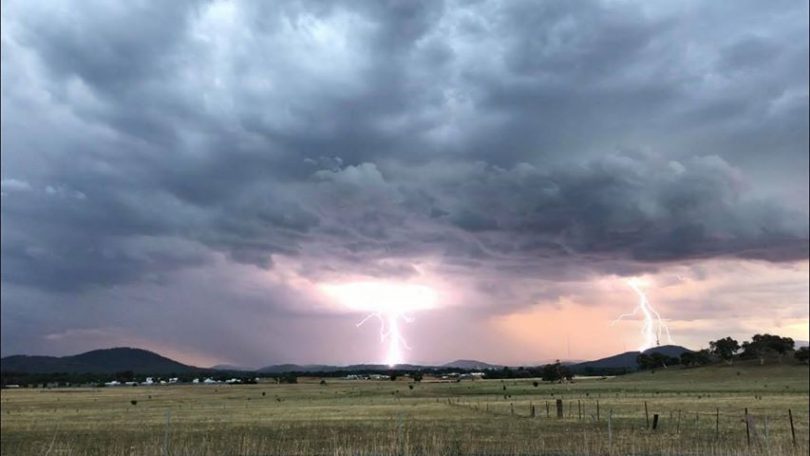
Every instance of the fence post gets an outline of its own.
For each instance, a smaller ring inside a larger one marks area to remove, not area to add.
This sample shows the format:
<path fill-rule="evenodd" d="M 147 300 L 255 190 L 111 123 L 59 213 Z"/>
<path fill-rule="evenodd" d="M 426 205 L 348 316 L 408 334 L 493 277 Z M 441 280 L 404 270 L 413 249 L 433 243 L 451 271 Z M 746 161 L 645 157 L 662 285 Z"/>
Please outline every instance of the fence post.
<path fill-rule="evenodd" d="M 547 414 L 547 418 L 550 418 L 550 409 L 549 402 L 547 401 L 545 401 L 546 410 Z"/>
<path fill-rule="evenodd" d="M 656 430 L 657 428 L 659 417 L 658 413 L 653 415 L 652 430 Z"/>
<path fill-rule="evenodd" d="M 747 444 L 750 448 L 750 442 L 751 444 L 750 437 L 750 430 L 749 419 L 748 408 L 745 408 L 745 416 L 746 432 Z"/>
<path fill-rule="evenodd" d="M 793 446 L 796 446 L 796 438 L 794 424 L 792 413 L 792 409 L 789 409 L 789 417 L 792 440 Z"/>
<path fill-rule="evenodd" d="M 164 456 L 169 456 L 169 442 L 170 426 L 170 422 L 171 412 L 169 408 L 166 412 L 166 424 L 164 436 L 164 443 L 163 452 Z"/>
<path fill-rule="evenodd" d="M 600 409 L 599 400 L 597 400 L 596 403 L 596 413 L 597 423 L 600 419 Z"/>
<path fill-rule="evenodd" d="M 512 403 L 510 403 L 510 414 L 513 415 L 514 415 L 514 404 Z"/>
<path fill-rule="evenodd" d="M 677 422 L 676 427 L 676 433 L 679 434 L 680 432 L 681 411 L 682 410 L 678 410 Z"/>
<path fill-rule="evenodd" d="M 768 421 L 768 417 L 769 416 L 765 415 L 764 420 L 764 436 L 766 445 L 768 445 L 769 440 Z"/>
<path fill-rule="evenodd" d="M 644 401 L 644 407 L 646 423 L 646 426 L 649 430 L 650 426 L 650 421 L 649 417 L 647 401 Z"/>
<path fill-rule="evenodd" d="M 719 439 L 719 408 L 717 408 L 716 411 L 716 439 Z"/>
<path fill-rule="evenodd" d="M 562 399 L 557 399 L 556 402 L 557 416 L 558 420 L 563 418 L 563 403 Z"/>
<path fill-rule="evenodd" d="M 612 447 L 612 410 L 613 409 L 609 410 L 608 421 L 608 427 L 609 447 L 609 452 Z"/>
<path fill-rule="evenodd" d="M 403 456 L 404 454 L 404 450 L 403 427 L 403 415 L 401 411 L 398 418 L 398 435 L 397 439 L 398 443 L 398 455 Z"/>
<path fill-rule="evenodd" d="M 577 401 L 578 405 L 578 420 L 582 421 L 582 413 L 581 400 L 579 400 Z"/>

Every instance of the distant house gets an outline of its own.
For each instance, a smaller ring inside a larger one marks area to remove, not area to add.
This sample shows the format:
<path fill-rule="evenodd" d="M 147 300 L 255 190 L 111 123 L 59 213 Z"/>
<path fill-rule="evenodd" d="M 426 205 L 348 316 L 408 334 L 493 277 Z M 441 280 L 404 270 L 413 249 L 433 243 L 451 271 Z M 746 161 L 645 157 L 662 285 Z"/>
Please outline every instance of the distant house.
<path fill-rule="evenodd" d="M 105 386 L 119 386 L 122 384 L 118 381 L 114 380 L 109 382 L 104 383 Z"/>
<path fill-rule="evenodd" d="M 205 384 L 213 384 L 218 383 L 217 381 L 209 377 L 209 378 L 204 379 L 203 382 Z"/>
<path fill-rule="evenodd" d="M 473 380 L 480 379 L 484 377 L 484 373 L 482 372 L 472 372 L 470 373 L 464 373 L 459 375 L 458 378 L 461 379 L 466 379 Z"/>
<path fill-rule="evenodd" d="M 192 382 L 193 384 L 197 384 L 200 383 L 200 380 L 197 378 L 193 379 Z"/>
<path fill-rule="evenodd" d="M 152 385 L 155 383 L 153 377 L 146 377 L 145 381 L 141 384 L 148 385 Z"/>

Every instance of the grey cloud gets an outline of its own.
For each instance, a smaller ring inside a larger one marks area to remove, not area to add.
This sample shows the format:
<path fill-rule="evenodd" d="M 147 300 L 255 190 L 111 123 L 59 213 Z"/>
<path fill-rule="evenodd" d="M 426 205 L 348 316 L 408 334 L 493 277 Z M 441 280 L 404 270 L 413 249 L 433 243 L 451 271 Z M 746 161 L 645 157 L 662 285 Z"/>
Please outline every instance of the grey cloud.
<path fill-rule="evenodd" d="M 212 264 L 219 252 L 235 263 L 271 269 L 280 257 L 294 257 L 305 277 L 338 276 L 348 271 L 377 276 L 412 277 L 420 258 L 433 257 L 447 275 L 515 279 L 530 275 L 571 280 L 602 273 L 634 274 L 672 263 L 719 257 L 788 261 L 807 258 L 808 40 L 805 2 L 670 5 L 627 2 L 248 2 L 184 2 L 52 7 L 38 2 L 8 2 L 2 12 L 2 282 L 67 293 L 137 283 L 170 283 L 174 273 Z"/>

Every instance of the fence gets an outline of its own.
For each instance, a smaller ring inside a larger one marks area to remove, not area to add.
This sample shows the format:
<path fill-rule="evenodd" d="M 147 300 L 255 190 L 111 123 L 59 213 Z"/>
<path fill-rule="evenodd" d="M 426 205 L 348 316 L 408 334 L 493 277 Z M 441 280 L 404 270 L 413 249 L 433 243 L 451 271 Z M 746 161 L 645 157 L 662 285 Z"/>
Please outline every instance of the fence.
<path fill-rule="evenodd" d="M 446 398 L 448 405 L 488 414 L 543 421 L 584 422 L 594 425 L 604 424 L 611 440 L 613 433 L 622 428 L 643 429 L 652 433 L 680 435 L 683 431 L 717 440 L 738 438 L 748 446 L 759 444 L 770 444 L 776 438 L 784 439 L 794 446 L 798 445 L 796 431 L 796 415 L 790 407 L 780 414 L 753 413 L 747 408 L 723 411 L 718 407 L 712 412 L 661 407 L 646 401 L 639 401 L 637 413 L 627 412 L 627 402 L 622 403 L 620 407 L 612 407 L 609 401 L 574 399 L 562 399 L 544 400 L 545 416 L 539 413 L 534 400 L 517 407 L 514 401 L 492 400 L 469 402 L 459 398 Z M 607 419 L 602 418 L 601 410 L 607 406 L 608 412 Z M 805 423 L 810 425 L 810 414 Z M 622 410 L 619 415 L 613 409 Z"/>

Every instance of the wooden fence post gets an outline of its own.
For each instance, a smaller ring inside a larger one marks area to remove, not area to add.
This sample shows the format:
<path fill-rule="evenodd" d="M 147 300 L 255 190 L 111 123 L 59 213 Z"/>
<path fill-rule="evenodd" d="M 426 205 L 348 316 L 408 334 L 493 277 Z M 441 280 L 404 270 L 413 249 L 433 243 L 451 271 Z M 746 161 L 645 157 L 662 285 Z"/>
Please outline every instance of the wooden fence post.
<path fill-rule="evenodd" d="M 789 409 L 789 417 L 792 440 L 793 446 L 796 446 L 796 438 L 794 424 L 792 413 L 792 409 Z"/>
<path fill-rule="evenodd" d="M 600 407 L 599 400 L 597 400 L 596 403 L 596 416 L 598 422 L 600 419 Z"/>
<path fill-rule="evenodd" d="M 659 416 L 658 414 L 654 414 L 653 416 L 652 429 L 655 430 L 656 430 L 658 425 Z"/>
<path fill-rule="evenodd" d="M 579 400 L 577 401 L 578 405 L 578 420 L 582 421 L 582 413 L 581 400 Z"/>
<path fill-rule="evenodd" d="M 169 445 L 170 423 L 171 413 L 170 409 L 166 411 L 166 426 L 164 436 L 164 445 L 163 450 L 164 456 L 169 456 Z"/>
<path fill-rule="evenodd" d="M 719 408 L 717 408 L 716 411 L 716 439 L 719 439 Z"/>
<path fill-rule="evenodd" d="M 745 408 L 745 416 L 746 432 L 747 444 L 750 448 L 750 442 L 751 444 L 750 437 L 750 426 L 749 421 L 748 408 Z"/>
<path fill-rule="evenodd" d="M 550 418 L 550 409 L 549 402 L 547 401 L 545 401 L 546 410 L 547 414 L 547 418 Z"/>
<path fill-rule="evenodd" d="M 677 422 L 676 427 L 676 433 L 679 434 L 680 432 L 681 411 L 682 410 L 678 410 Z"/>
<path fill-rule="evenodd" d="M 557 399 L 556 402 L 557 419 L 562 419 L 563 417 L 563 403 L 562 399 Z"/>
<path fill-rule="evenodd" d="M 647 401 L 644 401 L 644 407 L 646 423 L 646 426 L 649 430 L 650 426 L 650 421 L 649 417 Z"/>
<path fill-rule="evenodd" d="M 609 451 L 611 447 L 612 449 L 612 410 L 613 409 L 609 410 L 608 421 L 608 427 L 609 447 Z"/>
<path fill-rule="evenodd" d="M 769 440 L 768 417 L 767 414 L 764 418 L 764 433 L 765 443 L 767 447 Z"/>

